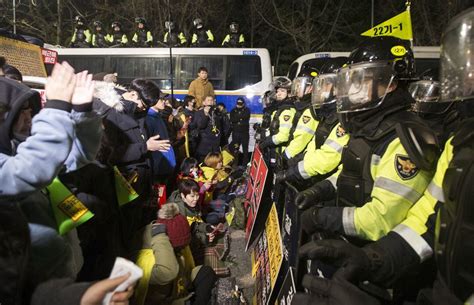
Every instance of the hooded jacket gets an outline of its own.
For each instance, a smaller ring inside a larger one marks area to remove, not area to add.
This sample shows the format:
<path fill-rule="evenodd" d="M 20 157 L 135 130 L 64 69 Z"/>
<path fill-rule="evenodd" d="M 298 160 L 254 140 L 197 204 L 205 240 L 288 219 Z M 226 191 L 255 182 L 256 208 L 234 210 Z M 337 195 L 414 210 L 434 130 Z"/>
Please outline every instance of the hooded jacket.
<path fill-rule="evenodd" d="M 102 163 L 118 167 L 127 180 L 133 177 L 138 178 L 132 182 L 132 186 L 138 194 L 146 194 L 149 190 L 151 174 L 151 167 L 150 156 L 148 152 L 146 143 L 148 136 L 145 124 L 147 111 L 135 113 L 136 104 L 130 101 L 124 100 L 119 93 L 120 89 L 115 88 L 113 84 L 108 85 L 104 84 L 102 89 L 96 90 L 95 95 L 97 99 L 95 107 L 101 110 L 103 117 L 103 121 L 105 136 L 98 158 Z"/>
<path fill-rule="evenodd" d="M 49 225 L 54 226 L 48 199 L 40 190 L 50 184 L 64 164 L 67 172 L 76 169 L 89 162 L 95 157 L 100 137 L 100 121 L 96 115 L 90 112 L 90 105 L 83 105 L 77 109 L 86 112 L 71 112 L 71 104 L 56 100 L 49 100 L 42 111 L 33 118 L 31 135 L 14 150 L 12 144 L 13 136 L 12 127 L 22 108 L 28 103 L 35 114 L 40 108 L 39 95 L 27 87 L 17 82 L 0 78 L 0 108 L 6 112 L 2 114 L 0 121 L 0 235 L 2 242 L 0 249 L 0 297 L 5 304 L 19 304 L 27 300 L 39 278 L 32 274 L 25 275 L 27 270 L 33 270 L 45 280 L 54 276 L 70 275 L 70 260 L 68 254 L 56 250 L 61 249 L 68 251 L 67 243 Z M 47 248 L 47 255 L 40 255 L 41 249 L 35 248 L 35 238 L 42 236 L 40 232 L 51 232 L 56 235 L 42 245 L 54 245 L 58 248 Z M 27 269 L 29 248 L 32 247 L 30 257 L 40 256 L 48 264 L 53 255 L 62 255 L 62 261 L 54 261 L 54 265 L 45 266 L 31 260 Z M 28 290 L 22 291 L 26 284 L 26 279 L 30 280 Z M 32 223 L 32 215 L 35 219 L 28 229 L 28 223 Z M 30 235 L 33 241 L 30 245 Z M 62 274 L 54 273 L 59 270 Z"/>

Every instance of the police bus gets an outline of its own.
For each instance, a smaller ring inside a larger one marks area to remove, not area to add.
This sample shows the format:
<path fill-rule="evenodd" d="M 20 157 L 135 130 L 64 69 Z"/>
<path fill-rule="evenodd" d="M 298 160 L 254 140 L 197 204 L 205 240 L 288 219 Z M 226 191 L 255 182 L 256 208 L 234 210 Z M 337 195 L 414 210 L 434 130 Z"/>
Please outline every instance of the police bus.
<path fill-rule="evenodd" d="M 307 67 L 320 68 L 324 63 L 326 58 L 344 56 L 349 56 L 350 52 L 318 52 L 316 53 L 311 53 L 300 56 L 289 66 L 287 77 L 293 80 L 299 73 L 303 69 Z M 425 71 L 428 69 L 437 69 L 439 65 L 439 61 L 440 47 L 415 46 L 413 50 L 415 59 L 416 71 L 421 72 Z"/>
<path fill-rule="evenodd" d="M 214 87 L 217 102 L 223 102 L 229 111 L 234 108 L 237 97 L 241 96 L 245 98 L 247 106 L 255 117 L 261 114 L 263 109 L 261 97 L 268 87 L 272 80 L 270 56 L 267 49 L 199 48 L 172 48 L 173 90 L 176 98 L 181 99 L 187 94 L 190 82 L 197 77 L 198 68 L 204 65 L 209 71 L 209 79 Z M 127 85 L 135 78 L 146 78 L 155 81 L 164 92 L 170 93 L 171 89 L 170 70 L 170 53 L 168 48 L 57 48 L 59 61 L 68 61 L 77 71 L 86 70 L 93 74 L 101 72 L 114 72 L 118 74 L 118 83 Z"/>

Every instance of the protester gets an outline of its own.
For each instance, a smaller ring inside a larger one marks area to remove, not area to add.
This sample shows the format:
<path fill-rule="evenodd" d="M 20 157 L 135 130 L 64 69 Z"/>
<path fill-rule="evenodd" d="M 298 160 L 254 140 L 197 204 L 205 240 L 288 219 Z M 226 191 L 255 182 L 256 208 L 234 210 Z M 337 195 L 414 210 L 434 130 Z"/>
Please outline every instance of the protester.
<path fill-rule="evenodd" d="M 62 272 L 65 276 L 69 268 L 59 265 L 69 258 L 61 251 L 57 252 L 58 239 L 52 240 L 52 232 L 35 230 L 38 225 L 28 228 L 27 219 L 18 207 L 18 200 L 31 200 L 34 196 L 39 199 L 45 196 L 38 190 L 50 184 L 64 163 L 69 170 L 79 167 L 93 157 L 100 133 L 97 117 L 90 113 L 90 105 L 93 89 L 91 79 L 86 72 L 74 76 L 74 70 L 66 63 L 55 65 L 46 85 L 46 96 L 48 101 L 44 109 L 31 121 L 31 115 L 38 112 L 40 105 L 39 94 L 16 82 L 6 79 L 0 79 L 0 92 L 5 95 L 0 104 L 1 117 L 0 124 L 0 200 L 2 204 L 0 211 L 0 237 L 2 241 L 0 248 L 0 299 L 7 304 L 26 304 L 34 289 L 43 280 L 57 276 Z M 117 279 L 100 282 L 94 285 L 86 284 L 69 285 L 70 279 L 62 283 L 49 281 L 37 287 L 32 304 L 92 304 L 93 299 L 102 300 L 106 294 L 124 281 L 127 277 L 122 277 Z M 133 292 L 131 287 L 124 293 L 113 297 L 114 301 L 125 303 Z M 35 255 L 35 241 L 40 237 L 42 253 L 41 262 Z M 10 141 L 11 129 L 13 129 L 15 138 L 22 143 L 12 145 Z M 27 264 L 30 242 L 29 233 L 32 243 L 30 260 L 36 260 Z M 31 124 L 31 136 L 25 127 Z M 35 270 L 40 273 L 36 275 L 29 273 Z M 48 162 L 44 162 L 44 156 L 48 156 Z M 43 263 L 47 269 L 40 270 Z M 29 283 L 24 283 L 22 279 L 28 279 Z M 43 234 L 37 237 L 34 232 Z M 90 138 L 83 138 L 86 133 Z"/>
<path fill-rule="evenodd" d="M 216 112 L 214 106 L 215 104 L 213 96 L 207 96 L 203 103 L 203 108 L 196 112 L 190 125 L 191 129 L 197 130 L 198 135 L 195 156 L 198 161 L 202 162 L 207 154 L 211 152 L 216 152 L 220 151 L 220 147 L 222 124 L 221 117 Z"/>
<path fill-rule="evenodd" d="M 196 104 L 195 105 L 195 109 L 199 109 L 202 107 L 204 99 L 208 96 L 214 97 L 215 93 L 214 94 L 214 89 L 212 84 L 208 78 L 208 69 L 205 67 L 199 67 L 197 75 L 198 77 L 194 80 L 191 83 L 188 90 L 188 94 L 195 97 Z"/>
<path fill-rule="evenodd" d="M 232 110 L 230 114 L 230 118 L 232 134 L 232 141 L 230 147 L 234 156 L 238 156 L 239 148 L 242 147 L 243 158 L 242 159 L 242 164 L 245 165 L 249 162 L 248 150 L 249 142 L 249 132 L 250 110 L 246 107 L 244 97 L 239 97 L 236 102 L 236 107 Z"/>
<path fill-rule="evenodd" d="M 210 303 L 212 290 L 217 279 L 213 270 L 206 266 L 196 266 L 189 245 L 192 239 L 189 224 L 185 217 L 179 213 L 179 207 L 173 203 L 166 203 L 159 212 L 157 220 L 146 227 L 142 235 L 142 245 L 137 257 L 137 264 L 143 268 L 145 276 L 139 281 L 135 303 L 139 305 L 148 304 L 181 304 L 206 305 Z"/>

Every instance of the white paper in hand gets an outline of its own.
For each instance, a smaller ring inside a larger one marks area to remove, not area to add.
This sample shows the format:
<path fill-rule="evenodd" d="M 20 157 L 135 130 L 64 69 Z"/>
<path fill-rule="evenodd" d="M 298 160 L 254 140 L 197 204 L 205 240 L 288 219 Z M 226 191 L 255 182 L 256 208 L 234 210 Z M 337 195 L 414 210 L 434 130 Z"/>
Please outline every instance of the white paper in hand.
<path fill-rule="evenodd" d="M 127 290 L 127 288 L 135 284 L 143 275 L 143 270 L 132 262 L 128 260 L 121 257 L 117 257 L 109 279 L 116 278 L 130 273 L 130 277 L 121 284 L 115 288 L 114 292 L 119 292 Z M 103 301 L 103 305 L 109 305 L 113 293 L 108 293 Z"/>

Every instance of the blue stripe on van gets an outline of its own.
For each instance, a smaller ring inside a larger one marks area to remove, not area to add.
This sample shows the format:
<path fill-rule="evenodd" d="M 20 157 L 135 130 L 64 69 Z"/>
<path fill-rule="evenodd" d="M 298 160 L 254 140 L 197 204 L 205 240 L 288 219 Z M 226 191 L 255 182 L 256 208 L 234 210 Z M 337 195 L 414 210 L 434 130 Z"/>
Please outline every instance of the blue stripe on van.
<path fill-rule="evenodd" d="M 254 95 L 256 96 L 241 96 L 244 98 L 246 105 L 250 110 L 252 114 L 263 114 L 263 108 L 260 96 Z M 237 95 L 222 95 L 216 94 L 216 103 L 224 103 L 224 104 L 229 112 L 235 107 L 236 101 L 239 96 Z M 182 101 L 186 94 L 174 94 L 174 97 Z"/>

